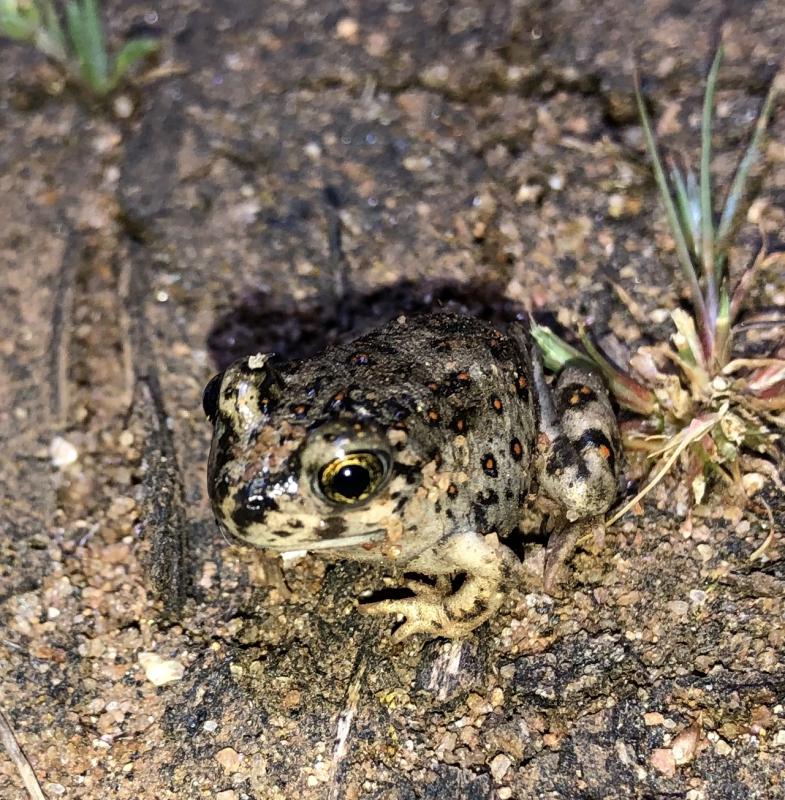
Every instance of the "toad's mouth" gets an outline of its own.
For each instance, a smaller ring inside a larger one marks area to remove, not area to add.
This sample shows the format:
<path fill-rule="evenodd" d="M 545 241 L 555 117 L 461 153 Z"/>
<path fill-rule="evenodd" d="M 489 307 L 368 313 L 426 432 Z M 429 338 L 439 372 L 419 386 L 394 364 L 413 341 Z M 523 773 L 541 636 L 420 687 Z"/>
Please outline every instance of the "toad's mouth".
<path fill-rule="evenodd" d="M 265 546 L 269 549 L 274 549 L 285 553 L 292 552 L 345 549 L 352 548 L 382 541 L 386 538 L 387 532 L 383 529 L 377 529 L 365 533 L 352 536 L 341 536 L 329 539 L 291 543 L 286 546 L 279 545 L 273 547 Z"/>

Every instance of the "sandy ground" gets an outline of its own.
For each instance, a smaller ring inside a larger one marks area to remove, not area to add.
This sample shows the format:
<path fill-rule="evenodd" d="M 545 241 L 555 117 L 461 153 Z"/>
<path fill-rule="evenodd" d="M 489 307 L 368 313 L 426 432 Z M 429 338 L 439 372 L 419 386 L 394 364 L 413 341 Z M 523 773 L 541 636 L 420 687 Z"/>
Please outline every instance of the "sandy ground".
<path fill-rule="evenodd" d="M 503 612 L 462 644 L 415 639 L 393 646 L 388 623 L 358 616 L 356 596 L 382 582 L 384 570 L 306 559 L 290 567 L 221 539 L 212 521 L 203 484 L 210 429 L 201 411 L 201 390 L 218 363 L 259 342 L 307 350 L 330 332 L 313 325 L 314 309 L 329 306 L 328 185 L 338 196 L 351 287 L 360 304 L 373 291 L 406 281 L 410 297 L 424 284 L 443 281 L 499 286 L 497 300 L 569 323 L 589 318 L 596 336 L 623 357 L 639 342 L 669 333 L 665 312 L 681 300 L 681 287 L 635 116 L 631 74 L 635 50 L 663 139 L 695 158 L 703 78 L 721 5 L 717 2 L 358 2 L 163 2 L 153 6 L 111 1 L 106 12 L 114 41 L 147 26 L 161 36 L 165 74 L 136 86 L 129 120 L 88 106 L 56 83 L 35 52 L 4 42 L 0 48 L 0 377 L 3 493 L 0 508 L 0 705 L 48 798 L 275 800 L 326 798 L 681 798 L 696 800 L 785 797 L 785 572 L 781 536 L 785 507 L 770 487 L 761 494 L 775 512 L 776 534 L 764 560 L 749 558 L 770 532 L 760 502 L 743 510 L 720 493 L 693 509 L 687 488 L 672 480 L 572 561 L 563 597 L 548 597 L 535 582 L 512 590 Z M 727 179 L 785 45 L 785 4 L 771 1 L 726 4 L 726 62 L 719 81 L 716 172 Z M 785 224 L 785 113 L 774 119 L 757 214 L 774 236 Z M 761 307 L 785 306 L 785 276 L 768 275 L 753 297 Z M 0 754 L 0 798 L 27 797 L 13 763 Z M 613 286 L 624 286 L 637 314 L 621 301 Z M 176 679 L 154 686 L 156 667 Z"/>

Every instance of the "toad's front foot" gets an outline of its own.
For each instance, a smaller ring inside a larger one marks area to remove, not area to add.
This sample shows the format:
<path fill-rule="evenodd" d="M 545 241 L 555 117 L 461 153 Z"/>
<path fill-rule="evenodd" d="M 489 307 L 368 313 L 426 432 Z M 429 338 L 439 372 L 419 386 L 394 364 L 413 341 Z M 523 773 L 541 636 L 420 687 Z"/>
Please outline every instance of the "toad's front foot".
<path fill-rule="evenodd" d="M 430 586 L 424 592 L 413 597 L 393 600 L 386 600 L 359 605 L 361 612 L 370 615 L 384 615 L 391 614 L 404 616 L 405 620 L 395 631 L 391 637 L 397 644 L 412 635 L 421 633 L 453 639 L 464 638 L 496 612 L 503 602 L 504 594 L 500 591 L 476 591 L 480 587 L 466 585 L 477 581 L 468 578 L 459 591 L 454 594 L 439 598 Z"/>
<path fill-rule="evenodd" d="M 436 575 L 437 586 L 407 584 L 415 593 L 414 597 L 361 604 L 360 608 L 363 613 L 375 615 L 388 614 L 401 614 L 406 619 L 393 634 L 393 641 L 399 642 L 411 635 L 419 633 L 456 639 L 465 637 L 499 610 L 504 600 L 504 588 L 509 585 L 514 572 L 519 568 L 519 562 L 510 549 L 499 543 L 495 535 L 484 536 L 472 531 L 452 534 L 439 550 L 428 550 L 407 566 L 414 572 Z M 446 577 L 451 574 L 464 574 L 465 578 L 457 591 L 451 592 Z"/>

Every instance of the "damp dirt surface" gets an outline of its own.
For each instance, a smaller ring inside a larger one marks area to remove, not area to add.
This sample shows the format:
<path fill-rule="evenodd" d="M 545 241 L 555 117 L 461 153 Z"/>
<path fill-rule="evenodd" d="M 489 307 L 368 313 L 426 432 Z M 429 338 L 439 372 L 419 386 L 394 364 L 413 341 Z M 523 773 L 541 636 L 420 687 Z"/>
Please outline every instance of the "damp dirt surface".
<path fill-rule="evenodd" d="M 548 596 L 534 577 L 512 588 L 501 612 L 462 643 L 416 637 L 394 646 L 389 635 L 394 622 L 358 615 L 357 596 L 385 585 L 390 570 L 305 558 L 288 564 L 223 539 L 214 525 L 204 485 L 210 430 L 201 408 L 202 387 L 232 357 L 261 349 L 301 357 L 397 314 L 452 307 L 503 322 L 525 312 L 568 328 L 588 319 L 594 336 L 623 364 L 634 347 L 669 335 L 667 312 L 685 300 L 633 108 L 633 52 L 662 138 L 696 162 L 702 84 L 722 13 L 726 60 L 719 78 L 715 173 L 727 181 L 785 45 L 785 5 L 780 2 L 412 2 L 109 2 L 105 10 L 112 42 L 143 31 L 161 40 L 160 63 L 109 111 L 84 104 L 31 49 L 0 43 L 0 437 L 0 707 L 46 798 L 263 800 L 465 798 L 768 800 L 785 797 L 785 505 L 769 484 L 744 508 L 722 489 L 695 507 L 686 484 L 664 481 L 637 510 L 574 554 L 560 596 Z M 785 227 L 785 109 L 774 117 L 754 216 L 774 242 Z M 769 273 L 752 295 L 758 308 L 785 307 L 785 277 Z M 17 763 L 1 752 L 0 799 L 26 798 Z M 642 471 L 630 461 L 623 490 L 633 492 Z M 742 230 L 741 260 L 757 232 Z"/>

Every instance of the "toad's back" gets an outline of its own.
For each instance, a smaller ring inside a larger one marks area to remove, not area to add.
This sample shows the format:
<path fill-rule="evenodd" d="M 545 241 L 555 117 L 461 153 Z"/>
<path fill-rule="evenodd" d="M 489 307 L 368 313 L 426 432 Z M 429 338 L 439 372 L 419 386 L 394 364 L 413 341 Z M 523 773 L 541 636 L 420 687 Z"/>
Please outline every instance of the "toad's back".
<path fill-rule="evenodd" d="M 480 320 L 448 314 L 435 314 L 411 319 L 401 318 L 348 344 L 331 347 L 312 359 L 279 364 L 260 356 L 236 364 L 223 377 L 210 466 L 209 485 L 217 517 L 226 529 L 259 546 L 277 549 L 327 549 L 331 544 L 347 549 L 360 540 L 364 546 L 353 549 L 352 557 L 364 560 L 381 557 L 365 540 L 383 529 L 385 542 L 396 542 L 387 552 L 404 562 L 420 553 L 423 547 L 459 528 L 485 533 L 506 533 L 516 525 L 529 485 L 536 434 L 536 408 L 530 388 L 531 376 L 526 347 Z M 373 485 L 373 491 L 353 497 L 331 495 L 324 478 L 352 477 L 352 470 Z"/>
<path fill-rule="evenodd" d="M 317 358 L 279 366 L 285 382 L 287 406 L 277 413 L 291 425 L 306 424 L 310 430 L 335 419 L 371 420 L 395 438 L 397 471 L 408 471 L 412 483 L 421 483 L 415 473 L 427 464 L 452 477 L 441 489 L 431 488 L 431 514 L 460 519 L 481 531 L 507 530 L 516 524 L 521 502 L 528 489 L 536 426 L 528 356 L 516 340 L 504 335 L 481 320 L 449 314 L 436 314 L 410 319 L 401 318 L 349 344 L 330 348 Z M 424 521 L 419 518 L 406 519 L 404 493 L 395 513 L 404 512 L 405 527 L 413 530 Z"/>

